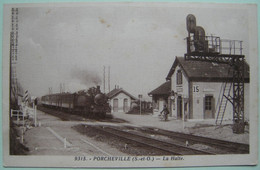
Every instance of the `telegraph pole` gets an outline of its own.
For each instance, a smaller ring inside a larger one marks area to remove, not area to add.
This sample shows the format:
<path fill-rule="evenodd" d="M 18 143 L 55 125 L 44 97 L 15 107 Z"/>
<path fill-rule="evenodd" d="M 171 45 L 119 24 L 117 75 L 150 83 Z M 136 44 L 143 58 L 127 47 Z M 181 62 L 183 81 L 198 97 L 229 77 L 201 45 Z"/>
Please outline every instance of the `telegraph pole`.
<path fill-rule="evenodd" d="M 49 94 L 52 94 L 52 87 L 49 87 Z"/>
<path fill-rule="evenodd" d="M 10 42 L 10 85 L 10 106 L 13 107 L 17 107 L 18 105 L 18 84 L 16 70 L 16 65 L 18 57 L 18 11 L 19 13 L 18 8 L 12 8 L 11 11 L 12 15 L 11 16 L 12 18 L 11 23 Z"/>
<path fill-rule="evenodd" d="M 141 103 L 142 95 L 140 94 L 138 95 L 140 102 L 140 116 L 141 114 Z"/>
<path fill-rule="evenodd" d="M 105 66 L 103 66 L 103 93 L 105 93 Z"/>
<path fill-rule="evenodd" d="M 108 92 L 110 92 L 110 66 L 108 66 Z"/>

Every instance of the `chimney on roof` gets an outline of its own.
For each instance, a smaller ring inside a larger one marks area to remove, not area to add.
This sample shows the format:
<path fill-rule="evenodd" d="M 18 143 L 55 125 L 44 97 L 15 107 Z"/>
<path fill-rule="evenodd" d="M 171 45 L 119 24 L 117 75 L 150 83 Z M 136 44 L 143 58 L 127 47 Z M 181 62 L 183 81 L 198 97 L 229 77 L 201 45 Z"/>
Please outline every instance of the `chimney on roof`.
<path fill-rule="evenodd" d="M 115 89 L 119 89 L 119 85 L 115 85 Z"/>

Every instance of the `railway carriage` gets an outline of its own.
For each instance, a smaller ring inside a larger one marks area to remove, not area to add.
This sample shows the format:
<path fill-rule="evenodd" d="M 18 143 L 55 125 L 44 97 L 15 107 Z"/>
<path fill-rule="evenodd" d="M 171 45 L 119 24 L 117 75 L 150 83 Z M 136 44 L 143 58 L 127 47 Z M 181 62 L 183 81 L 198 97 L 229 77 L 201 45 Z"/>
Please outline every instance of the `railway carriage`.
<path fill-rule="evenodd" d="M 61 93 L 53 94 L 42 96 L 41 100 L 42 100 L 41 104 L 45 107 L 53 108 L 63 110 L 68 112 L 71 114 L 76 114 L 81 115 L 85 117 L 92 118 L 105 118 L 106 112 L 109 112 L 109 108 L 108 99 L 105 94 L 101 93 L 100 91 L 100 87 L 98 86 L 95 91 L 95 94 L 88 94 L 88 93 L 84 91 L 80 91 L 76 93 Z"/>

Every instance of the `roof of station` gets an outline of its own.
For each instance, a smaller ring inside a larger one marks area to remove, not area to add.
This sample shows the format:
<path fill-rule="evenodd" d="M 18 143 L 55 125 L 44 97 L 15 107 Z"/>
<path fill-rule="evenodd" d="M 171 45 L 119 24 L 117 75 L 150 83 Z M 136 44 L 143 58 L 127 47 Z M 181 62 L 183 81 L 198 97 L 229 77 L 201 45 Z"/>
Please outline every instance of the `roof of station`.
<path fill-rule="evenodd" d="M 149 95 L 169 95 L 169 94 L 171 90 L 171 83 L 170 81 L 166 81 L 166 82 L 162 84 L 158 87 L 152 91 L 147 94 Z"/>
<path fill-rule="evenodd" d="M 179 65 L 183 70 L 186 75 L 190 80 L 197 81 L 203 81 L 222 82 L 228 80 L 228 81 L 232 81 L 233 77 L 232 68 L 233 67 L 228 64 L 218 63 L 201 61 L 187 60 L 184 59 L 184 57 L 176 57 L 176 58 L 166 78 L 166 80 L 170 80 L 172 75 L 175 71 L 176 67 Z M 249 82 L 249 66 L 245 61 L 244 70 L 244 74 L 245 82 Z"/>
<path fill-rule="evenodd" d="M 123 93 L 131 98 L 131 99 L 136 100 L 138 99 L 132 95 L 124 90 L 125 89 L 120 88 L 116 88 L 114 89 L 108 93 L 107 94 L 108 98 L 110 99 L 121 93 Z"/>

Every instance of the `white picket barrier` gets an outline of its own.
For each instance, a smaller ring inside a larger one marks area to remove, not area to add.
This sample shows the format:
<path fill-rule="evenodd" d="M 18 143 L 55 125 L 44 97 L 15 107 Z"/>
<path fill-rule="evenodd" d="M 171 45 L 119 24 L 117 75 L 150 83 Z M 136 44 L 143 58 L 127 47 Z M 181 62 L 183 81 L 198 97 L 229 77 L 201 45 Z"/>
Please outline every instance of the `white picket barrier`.
<path fill-rule="evenodd" d="M 21 123 L 20 122 L 20 117 L 22 117 L 22 126 L 23 126 L 21 130 L 22 130 L 20 138 L 20 142 L 23 143 L 24 141 L 23 134 L 24 136 L 24 128 L 25 122 L 24 117 L 25 117 L 22 111 L 20 110 L 15 110 L 11 109 L 10 117 L 13 118 L 11 117 L 16 117 L 17 124 Z"/>
<path fill-rule="evenodd" d="M 25 105 L 22 105 L 21 108 L 21 110 L 12 110 L 11 108 L 11 111 L 10 116 L 12 117 L 16 117 L 17 122 L 19 125 L 20 117 L 22 117 L 23 121 L 23 126 L 24 124 L 24 118 L 27 117 L 32 118 L 34 121 L 35 128 L 37 125 L 37 106 L 34 106 L 33 104 L 33 108 L 31 108 Z"/>
<path fill-rule="evenodd" d="M 15 110 L 11 109 L 11 114 L 10 112 L 11 116 L 10 114 L 11 117 L 16 117 L 17 124 L 19 124 L 20 118 L 21 116 L 22 118 L 22 122 L 24 127 L 24 117 L 25 117 L 22 111 L 20 110 Z"/>

